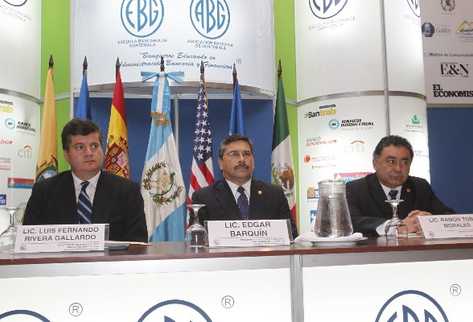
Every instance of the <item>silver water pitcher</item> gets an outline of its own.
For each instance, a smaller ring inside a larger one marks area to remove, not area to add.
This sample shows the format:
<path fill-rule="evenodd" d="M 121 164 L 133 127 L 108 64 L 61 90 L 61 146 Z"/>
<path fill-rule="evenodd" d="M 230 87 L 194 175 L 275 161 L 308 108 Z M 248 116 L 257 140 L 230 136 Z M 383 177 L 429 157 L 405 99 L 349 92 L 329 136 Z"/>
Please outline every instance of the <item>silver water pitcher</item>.
<path fill-rule="evenodd" d="M 319 237 L 341 237 L 353 234 L 353 228 L 346 198 L 346 192 L 345 183 L 341 180 L 325 180 L 319 182 L 319 197 L 318 208 L 314 226 L 314 232 Z"/>

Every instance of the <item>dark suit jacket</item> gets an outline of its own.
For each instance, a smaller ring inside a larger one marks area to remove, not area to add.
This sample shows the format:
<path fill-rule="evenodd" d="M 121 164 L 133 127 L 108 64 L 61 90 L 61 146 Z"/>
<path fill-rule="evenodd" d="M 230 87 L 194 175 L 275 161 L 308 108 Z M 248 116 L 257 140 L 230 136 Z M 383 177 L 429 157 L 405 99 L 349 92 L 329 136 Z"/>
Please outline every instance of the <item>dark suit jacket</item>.
<path fill-rule="evenodd" d="M 199 218 L 202 223 L 207 220 L 241 220 L 240 212 L 230 188 L 225 180 L 220 180 L 211 185 L 193 193 L 192 202 L 207 205 L 199 211 Z M 291 219 L 290 212 L 287 200 L 281 188 L 275 185 L 269 184 L 256 180 L 252 180 L 251 186 L 250 199 L 249 219 Z M 294 222 L 291 222 L 293 237 L 297 237 L 297 229 Z"/>
<path fill-rule="evenodd" d="M 365 177 L 348 183 L 346 187 L 347 199 L 354 229 L 356 231 L 369 235 L 377 235 L 376 228 L 392 217 L 392 210 L 390 205 L 385 202 L 386 196 L 375 174 L 370 174 Z M 437 198 L 428 182 L 421 178 L 409 176 L 402 188 L 401 193 L 401 197 L 404 201 L 399 205 L 398 210 L 399 218 L 403 219 L 413 210 L 418 210 L 427 211 L 433 214 L 447 214 L 455 212 L 446 206 Z"/>
<path fill-rule="evenodd" d="M 109 240 L 139 241 L 146 242 L 148 238 L 142 197 L 139 186 L 131 181 L 102 170 L 98 180 L 93 203 L 92 223 L 110 223 L 110 229 Z M 26 207 L 23 224 L 28 225 L 53 224 L 78 224 L 77 205 L 72 174 L 68 170 L 55 176 L 36 183 L 33 187 L 32 193 Z"/>

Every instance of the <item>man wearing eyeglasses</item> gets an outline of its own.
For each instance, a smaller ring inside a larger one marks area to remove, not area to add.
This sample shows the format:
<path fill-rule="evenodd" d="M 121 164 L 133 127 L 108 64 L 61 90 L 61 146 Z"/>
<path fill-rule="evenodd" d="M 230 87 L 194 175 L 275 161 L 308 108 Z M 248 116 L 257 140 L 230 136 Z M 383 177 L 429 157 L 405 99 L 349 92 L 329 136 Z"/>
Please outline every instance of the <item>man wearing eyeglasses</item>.
<path fill-rule="evenodd" d="M 347 183 L 347 199 L 354 230 L 364 234 L 376 236 L 395 233 L 385 229 L 388 220 L 392 218 L 392 208 L 385 200 L 403 199 L 398 208 L 398 213 L 404 227 L 408 233 L 420 233 L 420 228 L 416 217 L 424 215 L 453 213 L 452 209 L 443 204 L 434 193 L 429 183 L 421 178 L 409 176 L 410 168 L 414 154 L 411 144 L 404 138 L 396 135 L 389 135 L 380 140 L 373 153 L 373 165 L 375 173 L 351 182 Z"/>
<path fill-rule="evenodd" d="M 254 169 L 254 161 L 253 146 L 248 137 L 237 135 L 230 135 L 220 143 L 218 163 L 224 179 L 216 182 L 212 185 L 201 189 L 195 192 L 192 197 L 192 202 L 207 205 L 199 211 L 199 217 L 202 222 L 209 220 L 240 220 L 263 219 L 291 219 L 288 203 L 280 187 L 257 180 L 252 177 Z M 295 224 L 291 223 L 293 237 L 298 236 Z"/>
<path fill-rule="evenodd" d="M 139 185 L 129 180 L 101 170 L 104 158 L 104 154 L 101 144 L 101 137 L 99 128 L 92 121 L 80 119 L 73 119 L 64 126 L 62 133 L 62 143 L 65 160 L 70 164 L 71 171 L 65 171 L 55 176 L 36 182 L 26 208 L 23 223 L 27 225 L 50 224 L 77 224 L 110 223 L 109 239 L 127 241 L 147 241 L 147 231 L 142 197 L 140 191 Z"/>

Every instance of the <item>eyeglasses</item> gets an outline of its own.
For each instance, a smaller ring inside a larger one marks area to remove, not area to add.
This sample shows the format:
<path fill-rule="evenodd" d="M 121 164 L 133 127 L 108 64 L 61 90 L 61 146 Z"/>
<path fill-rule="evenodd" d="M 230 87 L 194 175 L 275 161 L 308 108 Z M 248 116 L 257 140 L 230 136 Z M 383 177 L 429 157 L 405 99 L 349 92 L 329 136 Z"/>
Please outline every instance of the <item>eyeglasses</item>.
<path fill-rule="evenodd" d="M 236 150 L 233 150 L 226 153 L 224 154 L 226 155 L 230 158 L 235 159 L 244 158 L 246 159 L 251 157 L 252 156 L 252 152 L 249 150 L 240 151 Z"/>
<path fill-rule="evenodd" d="M 83 153 L 84 152 L 89 148 L 90 152 L 94 152 L 101 147 L 99 143 L 92 143 L 88 145 L 81 143 L 79 143 L 72 146 L 72 148 L 77 152 Z"/>

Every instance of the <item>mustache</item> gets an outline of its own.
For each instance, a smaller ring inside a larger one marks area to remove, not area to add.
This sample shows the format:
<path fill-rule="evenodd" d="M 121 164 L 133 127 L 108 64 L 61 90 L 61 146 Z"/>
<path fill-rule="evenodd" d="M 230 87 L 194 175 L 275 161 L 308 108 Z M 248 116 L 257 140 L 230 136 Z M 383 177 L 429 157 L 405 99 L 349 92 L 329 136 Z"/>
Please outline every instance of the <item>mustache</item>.
<path fill-rule="evenodd" d="M 235 170 L 240 169 L 249 169 L 249 166 L 244 163 L 241 163 L 234 167 Z"/>

